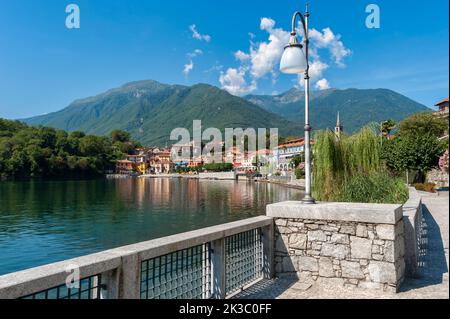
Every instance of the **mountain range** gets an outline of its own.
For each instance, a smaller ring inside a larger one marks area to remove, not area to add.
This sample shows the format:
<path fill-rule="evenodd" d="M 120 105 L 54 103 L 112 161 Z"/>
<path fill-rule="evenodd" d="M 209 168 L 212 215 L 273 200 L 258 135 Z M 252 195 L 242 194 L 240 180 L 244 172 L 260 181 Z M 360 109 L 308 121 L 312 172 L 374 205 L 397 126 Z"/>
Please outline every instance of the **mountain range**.
<path fill-rule="evenodd" d="M 22 120 L 28 124 L 48 126 L 63 129 L 67 131 L 83 131 L 90 134 L 105 135 L 116 129 L 126 130 L 144 145 L 155 145 L 162 146 L 173 143 L 170 139 L 171 130 L 179 127 L 191 130 L 193 120 L 201 120 L 203 128 L 215 127 L 223 131 L 226 128 L 278 128 L 282 136 L 302 136 L 304 119 L 303 103 L 304 92 L 294 89 L 278 96 L 260 96 L 254 95 L 240 98 L 211 85 L 199 84 L 193 86 L 169 85 L 150 80 L 129 83 L 93 97 L 77 100 L 61 111 Z M 331 128 L 335 126 L 337 113 L 340 112 L 343 124 L 350 133 L 373 121 L 381 122 L 388 119 L 401 120 L 413 113 L 430 110 L 424 106 L 390 90 L 364 90 L 350 89 L 348 90 L 329 90 L 313 92 L 311 98 L 311 121 L 316 129 Z"/>
<path fill-rule="evenodd" d="M 430 111 L 427 107 L 391 90 L 385 89 L 349 89 L 343 90 L 329 89 L 321 91 L 312 91 L 310 97 L 310 121 L 315 129 L 332 128 L 336 127 L 337 114 L 340 113 L 341 122 L 346 132 L 352 133 L 371 122 L 375 122 L 380 123 L 389 119 L 399 122 L 410 115 L 414 113 Z M 266 96 L 250 95 L 245 98 L 255 104 L 268 111 L 281 116 L 292 121 L 304 123 L 304 92 L 297 89 L 293 89 L 280 95 L 272 96 Z"/>

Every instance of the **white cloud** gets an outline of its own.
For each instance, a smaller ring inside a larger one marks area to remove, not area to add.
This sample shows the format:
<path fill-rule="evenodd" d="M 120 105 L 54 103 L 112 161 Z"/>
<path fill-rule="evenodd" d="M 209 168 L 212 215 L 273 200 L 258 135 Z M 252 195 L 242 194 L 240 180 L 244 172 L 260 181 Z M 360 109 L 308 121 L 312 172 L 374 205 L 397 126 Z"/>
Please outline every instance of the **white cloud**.
<path fill-rule="evenodd" d="M 325 28 L 321 32 L 314 29 L 310 30 L 310 38 L 313 44 L 315 49 L 328 49 L 330 52 L 336 64 L 341 67 L 346 66 L 343 62 L 344 59 L 352 54 L 351 50 L 346 48 L 341 40 L 341 35 L 335 35 L 330 28 Z"/>
<path fill-rule="evenodd" d="M 187 77 L 194 68 L 194 58 L 199 57 L 197 56 L 203 55 L 203 51 L 199 49 L 197 49 L 192 52 L 187 54 L 188 59 L 189 57 L 189 61 L 188 63 L 184 65 L 183 74 Z"/>
<path fill-rule="evenodd" d="M 195 49 L 197 50 L 192 51 L 194 52 L 188 53 L 188 57 L 190 58 L 194 58 L 203 54 L 203 51 L 199 49 Z"/>
<path fill-rule="evenodd" d="M 316 82 L 316 88 L 319 90 L 326 90 L 330 88 L 330 84 L 328 80 L 324 78 Z"/>
<path fill-rule="evenodd" d="M 186 76 L 188 76 L 191 71 L 193 70 L 194 66 L 194 64 L 192 60 L 187 64 L 186 63 L 184 67 L 183 74 Z"/>
<path fill-rule="evenodd" d="M 251 47 L 250 51 L 251 61 L 251 74 L 254 78 L 259 79 L 272 72 L 278 64 L 283 53 L 284 47 L 289 41 L 290 33 L 275 27 L 276 23 L 273 19 L 267 18 L 261 18 L 260 29 L 269 32 L 269 42 L 262 42 Z"/>
<path fill-rule="evenodd" d="M 192 33 L 192 37 L 197 40 L 202 41 L 210 42 L 212 38 L 211 37 L 210 35 L 204 35 L 200 33 L 197 29 L 197 26 L 194 24 L 189 27 Z"/>
<path fill-rule="evenodd" d="M 216 64 L 210 68 L 204 71 L 204 73 L 219 72 L 221 72 L 223 70 L 224 66 L 220 64 L 217 61 Z"/>
<path fill-rule="evenodd" d="M 239 92 L 249 93 L 248 90 L 256 90 L 258 81 L 270 75 L 273 84 L 276 83 L 279 72 L 278 68 L 285 46 L 289 41 L 291 33 L 280 28 L 276 28 L 276 21 L 270 18 L 263 17 L 260 22 L 260 29 L 268 33 L 268 40 L 260 42 L 255 42 L 256 35 L 249 32 L 250 40 L 250 48 L 248 53 L 241 50 L 236 51 L 234 54 L 235 58 L 240 62 L 239 68 L 229 68 L 226 74 L 221 74 L 220 80 L 222 88 L 226 89 L 233 94 L 243 94 Z M 344 59 L 351 55 L 351 51 L 345 47 L 340 35 L 336 34 L 329 28 L 325 28 L 321 32 L 314 29 L 310 29 L 310 78 L 315 87 L 319 89 L 329 88 L 330 84 L 326 78 L 324 78 L 324 73 L 333 65 L 340 67 L 345 67 Z M 322 51 L 326 51 L 329 55 L 329 64 L 321 57 Z M 304 85 L 304 76 L 299 74 L 298 81 L 299 85 Z M 302 33 L 299 27 L 299 34 Z"/>
<path fill-rule="evenodd" d="M 314 59 L 310 64 L 309 72 L 310 80 L 311 84 L 316 82 L 323 77 L 324 72 L 329 68 L 329 65 L 317 59 Z M 298 76 L 300 86 L 304 86 L 304 82 L 305 82 L 303 74 L 302 74 Z"/>
<path fill-rule="evenodd" d="M 234 53 L 235 58 L 238 60 L 242 62 L 247 61 L 251 59 L 251 56 L 248 54 L 240 50 L 238 50 L 238 51 Z"/>
<path fill-rule="evenodd" d="M 247 83 L 245 77 L 247 70 L 244 68 L 237 69 L 233 68 L 229 68 L 225 73 L 221 72 L 220 78 L 219 80 L 221 84 L 223 89 L 227 90 L 230 93 L 234 95 L 242 95 L 247 94 L 257 89 L 256 81 L 253 80 L 250 84 Z"/>

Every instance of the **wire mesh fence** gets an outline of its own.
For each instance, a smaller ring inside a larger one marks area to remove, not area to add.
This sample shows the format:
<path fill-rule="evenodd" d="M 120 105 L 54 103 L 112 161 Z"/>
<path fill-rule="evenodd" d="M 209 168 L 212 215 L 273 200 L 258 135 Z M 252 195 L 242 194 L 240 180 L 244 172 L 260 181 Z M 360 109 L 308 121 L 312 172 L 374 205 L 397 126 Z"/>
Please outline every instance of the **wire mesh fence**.
<path fill-rule="evenodd" d="M 163 256 L 155 258 L 142 262 L 141 273 L 141 299 L 207 299 L 211 298 L 211 261 L 210 244 L 207 243 L 202 245 L 179 251 Z"/>
<path fill-rule="evenodd" d="M 64 299 L 101 299 L 101 275 L 96 275 L 86 278 L 82 279 L 74 288 L 69 288 L 66 284 L 39 292 L 22 298 L 20 299 L 45 299 L 49 300 Z"/>
<path fill-rule="evenodd" d="M 261 229 L 255 229 L 250 231 L 242 233 L 226 238 L 226 291 L 227 295 L 237 292 L 247 285 L 263 277 L 263 258 L 262 235 Z"/>

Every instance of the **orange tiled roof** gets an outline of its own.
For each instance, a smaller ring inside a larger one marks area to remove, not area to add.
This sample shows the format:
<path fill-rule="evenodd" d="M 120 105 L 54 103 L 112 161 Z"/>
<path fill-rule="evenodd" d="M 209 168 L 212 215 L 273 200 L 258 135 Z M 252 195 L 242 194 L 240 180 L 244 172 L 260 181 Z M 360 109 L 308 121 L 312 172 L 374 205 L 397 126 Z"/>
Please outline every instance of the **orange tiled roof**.
<path fill-rule="evenodd" d="M 449 98 L 447 98 L 443 100 L 435 105 L 436 106 L 438 106 L 445 103 L 449 103 Z"/>
<path fill-rule="evenodd" d="M 301 139 L 292 140 L 283 144 L 279 145 L 278 149 L 279 148 L 294 147 L 299 146 L 303 146 L 305 144 L 305 140 L 303 138 Z"/>

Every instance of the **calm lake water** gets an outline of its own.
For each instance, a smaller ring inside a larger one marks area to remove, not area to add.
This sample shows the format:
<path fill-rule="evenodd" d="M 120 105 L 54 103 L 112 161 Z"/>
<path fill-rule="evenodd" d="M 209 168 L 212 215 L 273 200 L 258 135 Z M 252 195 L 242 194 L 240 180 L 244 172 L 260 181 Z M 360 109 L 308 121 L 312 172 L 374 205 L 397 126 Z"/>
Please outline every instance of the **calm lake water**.
<path fill-rule="evenodd" d="M 301 191 L 273 185 L 245 182 L 223 181 L 203 181 L 183 179 L 125 179 L 119 180 L 70 181 L 46 182 L 0 182 L 0 275 L 139 242 L 265 214 L 265 206 L 270 203 L 288 200 L 301 200 Z"/>

